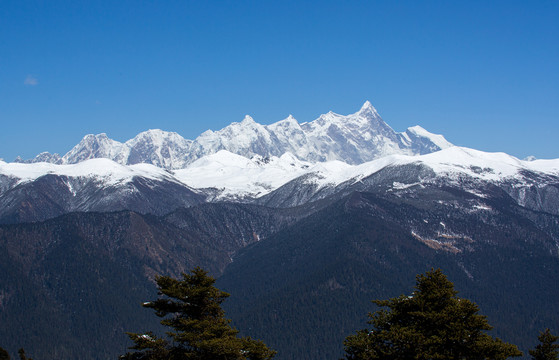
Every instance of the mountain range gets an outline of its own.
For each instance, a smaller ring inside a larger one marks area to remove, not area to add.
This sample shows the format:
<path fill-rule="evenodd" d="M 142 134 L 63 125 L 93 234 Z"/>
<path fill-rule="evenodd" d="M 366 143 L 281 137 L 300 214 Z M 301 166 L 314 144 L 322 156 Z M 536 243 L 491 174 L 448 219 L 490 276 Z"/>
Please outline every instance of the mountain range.
<path fill-rule="evenodd" d="M 418 126 L 397 134 L 381 118 L 368 101 L 357 113 L 343 116 L 331 112 L 303 125 L 291 117 L 271 125 L 259 125 L 248 117 L 217 132 L 208 131 L 192 141 L 162 130 L 149 130 L 122 144 L 103 135 L 89 135 L 64 156 L 41 154 L 26 163 L 0 161 L 0 270 L 8 276 L 0 277 L 0 337 L 11 352 L 22 346 L 35 358 L 107 359 L 124 352 L 128 343 L 124 332 L 157 329 L 157 321 L 138 306 L 157 295 L 152 281 L 156 274 L 176 275 L 200 264 L 218 279 L 218 285 L 233 295 L 224 305 L 228 315 L 243 334 L 259 338 L 278 351 L 277 359 L 339 359 L 344 337 L 366 326 L 366 313 L 375 309 L 369 301 L 410 293 L 415 275 L 436 266 L 442 268 L 463 295 L 476 301 L 495 327 L 494 333 L 526 350 L 534 345 L 538 332 L 548 326 L 556 332 L 559 271 L 559 159 L 524 161 L 503 153 L 491 153 L 455 146 Z M 60 338 L 54 346 L 50 341 L 53 332 Z"/>
<path fill-rule="evenodd" d="M 121 165 L 109 159 L 93 159 L 70 165 L 43 163 L 24 164 L 0 162 L 0 223 L 12 223 L 44 220 L 70 212 L 83 211 L 111 211 L 130 210 L 145 214 L 163 215 L 180 208 L 207 202 L 229 201 L 256 204 L 278 208 L 293 207 L 331 197 L 339 197 L 354 191 L 368 191 L 378 188 L 390 193 L 430 185 L 459 187 L 483 198 L 485 189 L 497 188 L 509 195 L 517 204 L 533 210 L 559 215 L 559 160 L 545 160 L 523 161 L 503 153 L 490 153 L 454 146 L 431 154 L 411 156 L 403 155 L 391 155 L 357 165 L 334 161 L 313 164 L 298 159 L 288 152 L 279 157 L 263 158 L 258 155 L 251 159 L 222 150 L 197 160 L 184 169 L 166 170 L 149 164 Z"/>
<path fill-rule="evenodd" d="M 415 155 L 428 153 L 452 146 L 441 136 L 430 133 L 419 126 L 411 127 L 402 133 L 397 133 L 384 122 L 374 107 L 367 101 L 358 112 L 345 116 L 329 112 L 310 122 L 299 124 L 292 116 L 270 125 L 257 124 L 248 114 L 241 122 L 236 122 L 216 132 L 208 130 L 194 140 L 185 139 L 177 133 L 158 130 L 148 130 L 123 143 L 111 139 L 105 134 L 87 135 L 73 148 L 63 156 L 46 152 L 40 154 L 30 160 L 16 159 L 16 162 L 32 163 L 47 162 L 58 164 L 75 164 L 89 159 L 100 158 L 107 158 L 124 165 L 146 163 L 167 169 L 180 169 L 205 156 L 224 150 L 249 158 L 258 155 L 265 158 L 290 153 L 301 160 L 315 162 L 338 160 L 351 164 L 357 164 L 391 154 Z"/>

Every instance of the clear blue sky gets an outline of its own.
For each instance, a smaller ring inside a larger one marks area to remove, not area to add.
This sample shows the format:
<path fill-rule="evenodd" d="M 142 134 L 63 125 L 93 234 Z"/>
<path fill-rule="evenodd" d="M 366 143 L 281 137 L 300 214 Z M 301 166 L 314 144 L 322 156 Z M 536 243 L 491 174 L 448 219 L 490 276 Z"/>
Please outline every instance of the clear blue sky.
<path fill-rule="evenodd" d="M 356 112 L 365 100 L 370 100 L 387 123 L 399 132 L 416 123 L 456 144 L 487 151 L 503 151 L 519 157 L 559 158 L 559 1 L 199 1 L 47 1 L 3 0 L 0 4 L 0 157 L 10 162 L 18 155 L 29 158 L 43 151 L 65 153 L 86 134 L 106 132 L 113 139 L 124 141 L 151 127 L 176 132 L 191 140 L 207 129 L 217 130 L 249 113 L 261 124 L 272 123 L 293 114 L 300 122 L 309 121 L 330 110 L 343 114 Z"/>

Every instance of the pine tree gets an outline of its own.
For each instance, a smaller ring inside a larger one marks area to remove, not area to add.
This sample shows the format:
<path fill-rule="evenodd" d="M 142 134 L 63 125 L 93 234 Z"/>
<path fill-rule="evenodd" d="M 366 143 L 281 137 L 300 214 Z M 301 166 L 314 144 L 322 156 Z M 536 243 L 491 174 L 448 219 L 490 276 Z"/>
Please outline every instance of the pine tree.
<path fill-rule="evenodd" d="M 559 344 L 554 344 L 559 338 L 559 336 L 552 335 L 548 327 L 543 333 L 542 331 L 538 337 L 539 343 L 534 350 L 529 351 L 532 359 L 537 360 L 557 360 L 559 353 Z"/>
<path fill-rule="evenodd" d="M 1 346 L 0 349 L 0 360 L 10 360 L 10 356 L 8 352 L 4 349 Z"/>
<path fill-rule="evenodd" d="M 418 275 L 415 290 L 411 296 L 402 296 L 387 300 L 378 300 L 372 301 L 383 309 L 369 315 L 372 329 L 361 330 L 354 335 L 348 336 L 344 342 L 347 360 L 396 359 L 505 359 L 522 354 L 515 345 L 504 343 L 500 339 L 491 337 L 485 332 L 492 329 L 485 316 L 478 314 L 479 309 L 477 305 L 469 300 L 458 297 L 453 285 L 440 270 L 430 270 L 424 275 Z"/>
<path fill-rule="evenodd" d="M 164 318 L 161 322 L 164 326 L 171 327 L 172 331 L 166 332 L 173 342 L 158 337 L 150 332 L 142 334 L 127 333 L 136 345 L 130 348 L 138 351 L 122 355 L 121 359 L 132 360 L 186 359 L 191 360 L 266 360 L 274 358 L 275 351 L 268 349 L 264 343 L 247 337 L 237 338 L 238 331 L 231 327 L 230 320 L 226 319 L 220 304 L 230 295 L 214 287 L 215 280 L 202 269 L 197 267 L 188 274 L 182 274 L 183 279 L 179 280 L 166 276 L 156 277 L 160 298 L 156 300 L 144 303 L 143 306 L 154 310 L 157 316 Z"/>
<path fill-rule="evenodd" d="M 23 348 L 20 348 L 18 351 L 18 353 L 20 360 L 32 360 L 31 358 L 27 358 L 25 354 L 25 352 Z"/>

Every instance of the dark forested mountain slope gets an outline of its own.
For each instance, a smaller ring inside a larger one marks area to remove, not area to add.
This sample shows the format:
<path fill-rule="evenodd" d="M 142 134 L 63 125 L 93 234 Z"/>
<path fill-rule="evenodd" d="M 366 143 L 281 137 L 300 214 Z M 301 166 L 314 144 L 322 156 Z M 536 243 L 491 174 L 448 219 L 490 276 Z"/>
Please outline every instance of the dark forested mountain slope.
<path fill-rule="evenodd" d="M 387 298 L 412 291 L 415 275 L 440 266 L 464 296 L 478 302 L 499 336 L 526 349 L 534 344 L 538 331 L 559 324 L 557 308 L 559 273 L 559 159 L 524 161 L 503 153 L 489 153 L 455 146 L 417 126 L 397 134 L 381 118 L 368 101 L 357 113 L 344 116 L 330 112 L 301 125 L 292 117 L 270 125 L 260 125 L 249 117 L 215 132 L 209 130 L 192 141 L 162 130 L 149 130 L 124 143 L 109 139 L 106 134 L 88 135 L 64 156 L 42 153 L 28 164 L 0 162 L 0 278 L 0 345 L 14 351 L 23 346 L 34 359 L 108 359 L 125 352 L 128 342 L 124 330 L 141 331 L 158 327 L 150 312 L 142 310 L 139 303 L 156 297 L 153 282 L 155 274 L 176 275 L 197 265 L 220 277 L 218 284 L 233 295 L 224 305 L 236 325 L 247 335 L 260 337 L 279 352 L 277 359 L 334 359 L 341 355 L 343 337 L 365 326 L 366 313 L 373 310 L 370 299 Z"/>
<path fill-rule="evenodd" d="M 71 212 L 84 212 L 99 211 L 104 212 L 128 210 L 146 214 L 164 215 L 177 208 L 194 205 L 204 201 L 204 196 L 195 192 L 183 184 L 163 179 L 151 179 L 147 177 L 134 177 L 131 181 L 108 184 L 97 177 L 70 177 L 62 175 L 49 174 L 40 177 L 32 182 L 24 182 L 11 184 L 8 177 L 0 177 L 0 182 L 4 182 L 6 190 L 0 192 L 0 223 L 14 223 L 40 221 L 56 217 Z"/>
<path fill-rule="evenodd" d="M 556 300 L 559 295 L 555 285 L 559 279 L 558 257 L 559 227 L 557 177 L 540 172 L 524 172 L 503 181 L 492 168 L 450 166 L 448 174 L 440 172 L 445 161 L 402 162 L 396 158 L 380 169 L 375 162 L 363 166 L 376 170 L 339 178 L 337 182 L 312 173 L 288 183 L 258 200 L 270 207 L 233 203 L 202 203 L 204 195 L 176 182 L 166 170 L 118 167 L 118 173 L 105 176 L 102 168 L 92 177 L 47 174 L 30 182 L 14 182 L 9 176 L 0 182 L 1 215 L 6 222 L 44 219 L 75 210 L 135 209 L 139 212 L 71 213 L 42 222 L 0 225 L 0 258 L 4 277 L 0 277 L 0 335 L 12 351 L 22 345 L 38 360 L 55 357 L 67 358 L 104 359 L 124 352 L 127 342 L 124 330 L 139 331 L 156 327 L 149 313 L 142 310 L 138 304 L 155 296 L 152 278 L 157 274 L 175 275 L 198 264 L 220 278 L 219 285 L 233 295 L 224 305 L 236 325 L 247 334 L 262 339 L 279 351 L 278 359 L 320 359 L 339 357 L 344 336 L 365 325 L 366 312 L 373 310 L 369 301 L 410 292 L 416 274 L 440 266 L 464 296 L 476 301 L 495 326 L 496 334 L 527 349 L 542 329 L 557 323 Z M 472 158 L 474 151 L 457 149 L 454 153 Z M 52 333 L 60 334 L 61 340 L 52 346 Z M 89 160 L 108 165 L 107 160 Z M 515 161 L 507 157 L 513 170 Z"/>
<path fill-rule="evenodd" d="M 12 351 L 21 345 L 38 359 L 59 358 L 89 359 L 114 357 L 116 351 L 122 351 L 127 340 L 124 332 L 131 326 L 137 327 L 154 326 L 157 322 L 139 307 L 140 302 L 154 295 L 155 288 L 149 279 L 155 274 L 178 272 L 203 261 L 208 266 L 215 264 L 206 260 L 216 255 L 207 251 L 203 241 L 193 242 L 173 227 L 156 218 L 129 212 L 107 214 L 89 213 L 69 214 L 46 222 L 30 224 L 22 224 L 0 227 L 0 248 L 3 254 L 2 258 L 9 270 L 7 278 L 2 275 L 0 317 L 1 324 L 10 324 L 10 328 L 1 327 L 3 343 Z"/>
<path fill-rule="evenodd" d="M 156 296 L 153 280 L 155 275 L 163 274 L 175 276 L 196 266 L 202 266 L 216 276 L 221 273 L 235 252 L 245 246 L 263 239 L 282 227 L 294 222 L 302 213 L 273 212 L 269 209 L 257 206 L 228 204 L 205 204 L 204 206 L 178 210 L 163 218 L 126 211 L 113 213 L 72 213 L 42 222 L 0 226 L 0 329 L 1 344 L 13 352 L 23 346 L 36 359 L 66 358 L 79 359 L 101 359 L 114 358 L 125 350 L 129 343 L 124 331 L 140 331 L 157 328 L 157 321 L 150 312 L 141 308 L 140 304 Z"/>
<path fill-rule="evenodd" d="M 218 282 L 226 291 L 244 296 L 232 297 L 225 307 L 238 327 L 251 333 L 279 351 L 278 359 L 334 359 L 341 355 L 343 338 L 357 329 L 365 327 L 366 313 L 375 309 L 369 300 L 392 297 L 411 292 L 415 275 L 435 267 L 443 268 L 463 296 L 476 301 L 495 327 L 495 334 L 526 349 L 533 345 L 541 328 L 555 326 L 559 320 L 556 309 L 559 290 L 555 285 L 559 280 L 559 263 L 557 241 L 559 237 L 559 218 L 553 215 L 534 212 L 518 206 L 506 193 L 498 192 L 491 198 L 480 198 L 468 192 L 452 188 L 426 188 L 420 190 L 388 194 L 353 193 L 261 242 L 247 247 L 239 252 Z"/>

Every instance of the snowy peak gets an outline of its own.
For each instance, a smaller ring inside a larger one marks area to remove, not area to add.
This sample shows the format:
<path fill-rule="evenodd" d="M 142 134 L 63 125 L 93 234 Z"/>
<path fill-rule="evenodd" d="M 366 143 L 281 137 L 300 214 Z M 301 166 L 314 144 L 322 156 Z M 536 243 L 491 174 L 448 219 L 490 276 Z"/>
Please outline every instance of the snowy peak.
<path fill-rule="evenodd" d="M 421 155 L 453 146 L 440 135 L 432 134 L 420 127 L 413 127 L 402 133 L 398 133 L 385 123 L 371 103 L 367 100 L 358 112 L 348 115 L 340 115 L 331 111 L 318 117 L 316 120 L 300 124 L 291 114 L 285 119 L 269 125 L 261 125 L 248 115 L 240 122 L 234 122 L 218 131 L 208 130 L 194 140 L 185 139 L 177 133 L 154 129 L 143 132 L 123 143 L 110 139 L 106 134 L 88 135 L 77 145 L 61 158 L 57 154 L 42 153 L 32 160 L 23 162 L 45 162 L 65 164 L 73 164 L 90 159 L 99 158 L 107 158 L 124 165 L 128 164 L 147 163 L 166 169 L 179 169 L 184 168 L 198 159 L 224 150 L 249 158 L 257 155 L 264 157 L 279 157 L 289 152 L 302 161 L 319 162 L 339 160 L 351 164 L 358 164 L 392 154 Z"/>
<path fill-rule="evenodd" d="M 322 161 L 340 160 L 352 164 L 358 164 L 391 154 L 412 154 L 411 144 L 404 144 L 400 142 L 397 133 L 383 121 L 371 104 L 367 101 L 358 112 L 345 116 L 330 112 L 309 123 L 305 123 L 302 127 L 312 140 L 312 144 L 317 144 L 317 153 L 320 154 L 317 160 Z"/>
<path fill-rule="evenodd" d="M 134 138 L 125 143 L 129 150 L 125 163 L 127 164 L 148 163 L 159 167 L 168 169 L 184 167 L 187 162 L 189 149 L 193 141 L 185 139 L 175 132 L 169 132 L 158 129 L 152 129 L 139 134 Z"/>
<path fill-rule="evenodd" d="M 523 161 L 504 153 L 488 153 L 471 149 L 453 146 L 430 154 L 415 156 L 396 154 L 356 165 L 351 165 L 338 160 L 315 163 L 303 161 L 297 156 L 289 152 L 276 156 L 266 157 L 259 155 L 248 158 L 223 149 L 200 158 L 181 169 L 170 171 L 148 164 L 122 165 L 108 159 L 92 159 L 69 165 L 59 165 L 46 163 L 26 164 L 0 162 L 0 195 L 22 184 L 36 181 L 45 175 L 61 177 L 73 194 L 83 183 L 95 184 L 97 188 L 119 188 L 124 190 L 137 178 L 193 189 L 207 197 L 207 201 L 229 200 L 234 201 L 258 201 L 265 205 L 269 196 L 288 198 L 290 206 L 300 205 L 309 201 L 315 201 L 338 192 L 377 189 L 380 183 L 385 191 L 403 191 L 414 186 L 426 186 L 443 184 L 476 194 L 483 190 L 498 187 L 506 192 L 521 205 L 559 215 L 554 198 L 559 201 L 557 190 L 559 182 L 559 159 Z"/>
<path fill-rule="evenodd" d="M 37 162 L 45 162 L 56 163 L 60 163 L 62 160 L 59 154 L 55 153 L 56 154 L 51 154 L 48 152 L 42 152 L 35 157 L 32 162 L 36 163 Z"/>
<path fill-rule="evenodd" d="M 63 156 L 62 161 L 64 163 L 73 164 L 90 159 L 101 158 L 117 159 L 122 152 L 125 145 L 109 138 L 105 133 L 95 135 L 91 134 L 86 135 L 75 147 Z"/>
<path fill-rule="evenodd" d="M 250 159 L 224 150 L 220 150 L 214 154 L 208 155 L 195 161 L 186 168 L 174 171 L 174 176 L 182 182 L 194 188 L 212 188 L 216 190 L 214 200 L 230 200 L 249 199 L 259 197 L 272 191 L 295 178 L 305 173 L 311 164 L 300 160 L 290 153 L 286 153 L 279 157 L 263 157 L 259 155 L 254 156 Z"/>
<path fill-rule="evenodd" d="M 260 204 L 271 206 L 296 206 L 326 198 L 336 194 L 347 194 L 354 191 L 375 192 L 400 192 L 401 195 L 414 197 L 413 188 L 436 187 L 449 187 L 472 194 L 480 198 L 496 196 L 509 196 L 520 205 L 534 210 L 547 212 L 551 214 L 559 214 L 557 207 L 559 196 L 557 189 L 559 182 L 559 159 L 540 161 L 522 161 L 512 156 L 502 153 L 489 153 L 455 146 L 434 153 L 418 156 L 392 155 L 357 165 L 350 165 L 336 161 L 314 164 L 302 175 L 285 184 L 272 194 L 264 196 L 258 200 Z M 497 187 L 502 190 L 496 192 Z"/>
<path fill-rule="evenodd" d="M 493 182 L 514 181 L 518 186 L 535 184 L 539 182 L 535 180 L 537 176 L 546 175 L 554 177 L 552 181 L 556 182 L 559 175 L 559 159 L 534 161 L 524 161 L 502 152 L 485 152 L 463 147 L 453 146 L 440 151 L 420 156 L 408 156 L 396 155 L 385 158 L 390 160 L 387 165 L 423 164 L 433 170 L 435 174 L 444 178 L 461 182 L 465 177 L 475 179 Z M 385 159 L 379 159 L 366 164 L 358 165 L 357 168 L 361 168 L 360 172 L 367 167 L 377 168 L 373 165 L 382 163 Z M 533 174 L 527 178 L 523 176 L 524 171 Z M 542 182 L 537 186 L 544 186 Z"/>
<path fill-rule="evenodd" d="M 249 115 L 245 115 L 245 116 L 241 123 L 243 125 L 251 125 L 255 123 L 254 119 Z"/>
<path fill-rule="evenodd" d="M 359 114 L 363 116 L 371 116 L 376 118 L 380 118 L 380 116 L 377 111 L 368 100 L 363 104 L 363 105 L 357 114 Z"/>
<path fill-rule="evenodd" d="M 250 158 L 255 155 L 264 155 L 262 156 L 276 155 L 275 142 L 271 134 L 266 127 L 254 121 L 248 114 L 241 123 L 235 122 L 218 131 L 212 132 L 205 132 L 193 141 L 189 153 L 191 157 L 190 162 L 207 155 L 213 154 L 221 150 L 227 150 L 233 153 Z"/>
<path fill-rule="evenodd" d="M 230 152 L 225 150 L 220 150 L 214 154 L 208 155 L 195 161 L 187 167 L 191 169 L 205 167 L 211 167 L 218 168 L 226 166 L 231 167 L 235 167 L 245 169 L 259 167 L 256 163 L 250 159 Z"/>
<path fill-rule="evenodd" d="M 297 120 L 290 114 L 288 117 L 275 123 L 266 126 L 266 127 L 270 132 L 275 133 L 280 129 L 294 129 L 301 130 L 301 127 Z"/>
<path fill-rule="evenodd" d="M 407 134 L 410 139 L 412 138 L 419 139 L 424 139 L 424 143 L 432 143 L 440 149 L 446 149 L 450 147 L 455 146 L 449 142 L 441 135 L 431 133 L 420 126 L 416 125 L 408 128 L 404 134 Z M 420 152 L 421 155 L 425 152 Z M 432 152 L 431 150 L 427 152 Z"/>
<path fill-rule="evenodd" d="M 374 108 L 369 100 L 366 100 L 362 106 L 360 110 L 360 112 L 362 112 L 366 110 L 372 110 L 376 112 L 375 108 Z"/>
<path fill-rule="evenodd" d="M 21 158 L 20 156 L 16 157 L 16 159 L 12 162 L 17 163 L 37 163 L 44 162 L 49 163 L 58 164 L 62 163 L 62 159 L 59 154 L 55 153 L 56 154 L 52 154 L 48 152 L 43 152 L 39 154 L 35 157 L 36 158 L 26 160 Z"/>
<path fill-rule="evenodd" d="M 132 139 L 128 140 L 126 143 L 128 146 L 133 147 L 143 143 L 146 144 L 151 144 L 155 146 L 160 146 L 166 143 L 170 145 L 177 145 L 181 146 L 185 144 L 190 144 L 191 141 L 185 139 L 176 132 L 169 132 L 158 129 L 150 129 L 139 134 Z"/>
<path fill-rule="evenodd" d="M 331 111 L 326 114 L 321 115 L 318 119 L 304 125 L 308 129 L 312 129 L 317 132 L 327 133 L 330 128 L 334 127 L 342 131 L 349 132 L 356 136 L 362 135 L 369 132 L 369 136 L 364 135 L 371 138 L 378 135 L 393 137 L 395 133 L 383 120 L 369 101 L 366 101 L 358 112 L 346 116 L 338 114 Z"/>
<path fill-rule="evenodd" d="M 148 163 L 163 168 L 171 168 L 182 167 L 186 165 L 188 158 L 188 151 L 192 141 L 185 139 L 178 134 L 173 132 L 168 132 L 157 129 L 153 129 L 140 133 L 135 137 L 123 143 L 111 139 L 104 133 L 93 135 L 86 135 L 78 145 L 77 145 L 65 155 L 60 163 L 67 164 L 75 164 L 89 159 L 102 158 L 110 159 L 120 164 L 127 165 L 141 163 Z"/>

